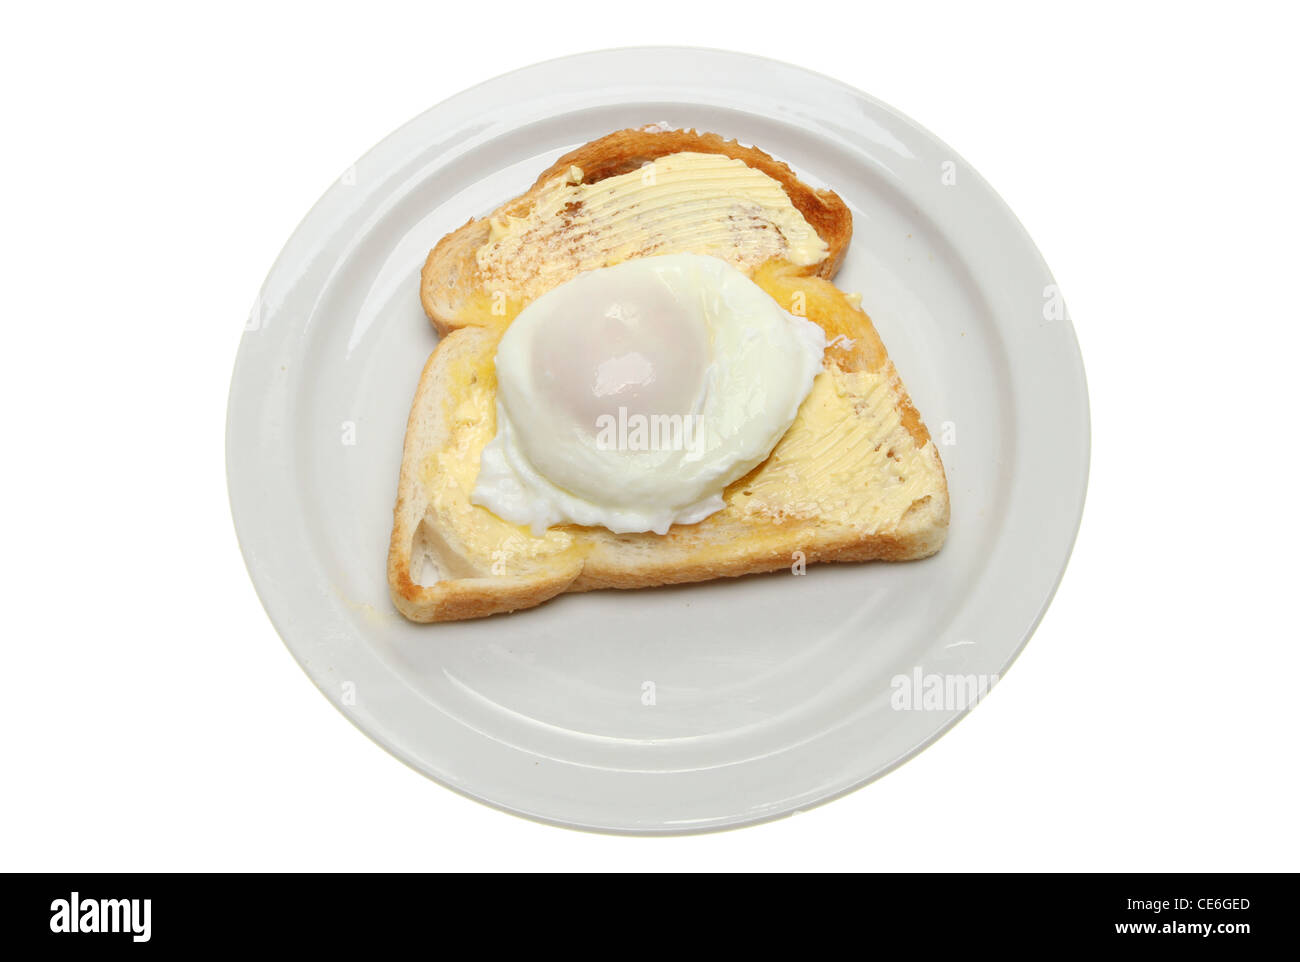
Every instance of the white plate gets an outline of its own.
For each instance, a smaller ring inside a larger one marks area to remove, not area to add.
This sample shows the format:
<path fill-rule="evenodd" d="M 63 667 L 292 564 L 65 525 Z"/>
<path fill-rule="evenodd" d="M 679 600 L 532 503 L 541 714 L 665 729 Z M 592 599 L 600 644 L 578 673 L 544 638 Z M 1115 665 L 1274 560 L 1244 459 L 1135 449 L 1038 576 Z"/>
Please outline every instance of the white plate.
<path fill-rule="evenodd" d="M 568 826 L 620 832 L 686 832 L 742 825 L 804 809 L 866 783 L 916 753 L 964 715 L 960 701 L 932 710 L 897 710 L 905 677 L 1001 676 L 1028 639 L 1062 576 L 1081 514 L 1088 466 L 1088 405 L 1081 357 L 1048 269 L 1010 210 L 953 151 L 899 113 L 834 80 L 780 63 L 728 52 L 651 48 L 598 52 L 540 64 L 485 83 L 431 109 L 370 150 L 311 210 L 270 272 L 241 344 L 229 401 L 227 455 L 232 510 L 251 577 L 275 626 L 312 680 L 363 731 L 403 761 L 449 787 L 510 811 Z M 436 339 L 417 302 L 418 269 L 441 235 L 522 191 L 560 152 L 615 129 L 661 121 L 715 131 L 758 145 L 790 163 L 808 181 L 832 186 L 854 209 L 855 235 L 838 284 L 859 291 L 943 455 L 951 487 L 952 526 L 941 554 L 913 564 L 837 565 L 695 586 L 566 596 L 533 610 L 469 623 L 419 626 L 404 622 L 387 599 L 385 558 L 405 421 L 418 375 Z"/>

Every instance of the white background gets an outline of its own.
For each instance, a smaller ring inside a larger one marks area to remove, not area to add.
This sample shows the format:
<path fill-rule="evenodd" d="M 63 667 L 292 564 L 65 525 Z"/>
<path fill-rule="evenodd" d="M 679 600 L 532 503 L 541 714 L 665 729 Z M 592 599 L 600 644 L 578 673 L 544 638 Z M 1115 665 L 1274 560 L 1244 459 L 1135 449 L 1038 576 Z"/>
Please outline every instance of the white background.
<path fill-rule="evenodd" d="M 222 5 L 205 17 L 164 6 L 6 12 L 3 34 L 3 371 L 6 610 L 0 707 L 0 868 L 44 870 L 357 869 L 1300 869 L 1296 822 L 1299 671 L 1296 618 L 1297 181 L 1295 28 L 1276 7 L 1233 4 L 1219 15 L 1091 3 L 1053 14 L 1037 5 L 831 5 L 655 3 L 569 14 L 555 5 L 422 3 Z M 1000 191 L 1042 249 L 1068 301 L 1090 374 L 1094 463 L 1083 527 L 1062 587 L 1035 638 L 995 694 L 935 746 L 869 788 L 790 820 L 711 836 L 664 839 L 608 838 L 537 825 L 464 800 L 399 764 L 352 727 L 309 683 L 266 620 L 242 565 L 226 503 L 223 441 L 226 389 L 245 318 L 279 247 L 320 193 L 369 146 L 426 107 L 476 82 L 544 58 L 633 42 L 717 46 L 766 55 L 827 72 L 901 109 L 954 147 Z"/>

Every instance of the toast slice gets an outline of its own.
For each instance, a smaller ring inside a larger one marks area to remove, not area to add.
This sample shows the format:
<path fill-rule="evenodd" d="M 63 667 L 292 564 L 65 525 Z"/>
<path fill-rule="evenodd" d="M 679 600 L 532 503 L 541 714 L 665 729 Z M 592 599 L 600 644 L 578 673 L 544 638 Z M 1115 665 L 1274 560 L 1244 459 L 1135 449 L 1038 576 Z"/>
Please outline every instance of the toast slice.
<path fill-rule="evenodd" d="M 559 594 L 601 588 L 633 588 L 737 576 L 819 561 L 907 560 L 930 556 L 943 545 L 949 518 L 948 488 L 939 454 L 865 311 L 820 274 L 834 266 L 813 270 L 775 258 L 754 270 L 752 279 L 782 306 L 823 326 L 829 341 L 823 367 L 795 420 L 766 461 L 725 489 L 725 508 L 696 524 L 674 526 L 665 534 L 615 534 L 605 529 L 561 524 L 538 537 L 470 502 L 482 448 L 495 433 L 495 347 L 518 306 L 511 303 L 499 322 L 452 325 L 424 368 L 409 418 L 388 562 L 391 595 L 400 612 L 417 623 L 468 619 L 535 606 Z"/>
<path fill-rule="evenodd" d="M 752 180 L 756 197 L 773 196 L 789 202 L 820 240 L 820 248 L 798 264 L 799 272 L 832 279 L 841 264 L 852 233 L 852 213 L 834 191 L 814 189 L 798 179 L 790 168 L 760 150 L 714 134 L 654 127 L 617 131 L 569 152 L 544 171 L 529 190 L 482 219 L 473 219 L 445 237 L 431 250 L 421 273 L 420 297 L 425 311 L 441 336 L 461 327 L 516 313 L 521 304 L 583 271 L 639 256 L 685 252 L 720 256 L 747 273 L 774 256 L 793 261 L 788 234 L 746 198 L 732 196 L 735 186 L 712 186 L 714 207 L 699 205 L 699 222 L 682 223 L 682 211 L 693 209 L 689 203 L 653 208 L 640 206 L 635 196 L 625 198 L 629 217 L 610 219 L 584 207 L 584 191 L 619 178 L 653 182 L 660 164 L 665 177 L 673 176 L 673 157 L 711 155 L 721 163 L 743 164 Z M 698 233 L 705 224 L 731 224 L 732 232 L 721 243 L 710 245 Z M 482 301 L 493 298 L 495 311 L 482 310 Z M 690 185 L 673 186 L 679 199 Z M 581 259 L 573 252 L 586 248 Z"/>

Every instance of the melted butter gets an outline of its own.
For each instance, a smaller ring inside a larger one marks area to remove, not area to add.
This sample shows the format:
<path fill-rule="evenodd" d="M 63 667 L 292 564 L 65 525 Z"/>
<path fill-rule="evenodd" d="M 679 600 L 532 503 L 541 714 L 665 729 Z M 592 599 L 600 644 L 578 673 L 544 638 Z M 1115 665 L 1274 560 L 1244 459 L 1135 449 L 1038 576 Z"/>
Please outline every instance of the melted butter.
<path fill-rule="evenodd" d="M 894 527 L 914 502 L 943 491 L 943 475 L 931 440 L 920 447 L 903 424 L 891 367 L 879 372 L 858 371 L 846 372 L 833 364 L 818 376 L 794 423 L 759 469 L 728 490 L 728 506 L 744 515 L 778 520 L 819 518 L 874 533 Z"/>
<path fill-rule="evenodd" d="M 476 482 L 482 449 L 495 434 L 495 404 L 496 382 L 492 351 L 485 351 L 456 369 L 444 397 L 450 423 L 450 444 L 428 455 L 422 467 L 421 479 L 429 500 L 425 516 L 441 530 L 454 532 L 453 541 L 459 541 L 470 560 L 488 559 L 503 566 L 500 573 L 518 573 L 517 563 L 522 560 L 538 560 L 553 557 L 574 549 L 575 536 L 566 528 L 551 528 L 539 539 L 527 529 L 502 520 L 483 507 L 471 504 L 469 499 Z"/>
<path fill-rule="evenodd" d="M 682 152 L 661 157 L 639 170 L 585 184 L 581 168 L 573 167 L 545 184 L 530 212 L 522 217 L 502 215 L 491 220 L 489 239 L 475 254 L 486 283 L 526 301 L 586 270 L 617 264 L 637 256 L 683 252 L 715 256 L 746 272 L 777 256 L 798 267 L 819 263 L 828 253 L 827 245 L 794 205 L 779 182 L 739 160 L 717 154 Z"/>

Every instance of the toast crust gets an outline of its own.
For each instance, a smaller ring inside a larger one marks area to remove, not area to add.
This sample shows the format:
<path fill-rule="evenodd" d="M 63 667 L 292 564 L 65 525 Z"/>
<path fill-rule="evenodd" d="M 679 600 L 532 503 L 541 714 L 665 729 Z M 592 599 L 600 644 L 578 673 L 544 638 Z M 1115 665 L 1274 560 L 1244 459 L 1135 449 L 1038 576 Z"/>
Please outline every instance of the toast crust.
<path fill-rule="evenodd" d="M 562 156 L 540 175 L 527 192 L 498 208 L 489 217 L 473 219 L 438 242 L 429 254 L 421 272 L 420 294 L 422 307 L 441 336 L 466 325 L 463 308 L 472 298 L 488 294 L 475 254 L 489 240 L 491 219 L 501 215 L 520 217 L 527 215 L 545 184 L 574 166 L 583 169 L 585 183 L 593 183 L 639 169 L 642 165 L 657 158 L 680 152 L 721 154 L 741 161 L 779 182 L 795 207 L 829 247 L 825 259 L 800 271 L 829 279 L 836 275 L 852 235 L 852 215 L 844 201 L 832 191 L 815 189 L 799 180 L 790 167 L 757 148 L 723 139 L 720 135 L 689 130 L 664 130 L 653 127 L 621 130 L 588 143 Z"/>

